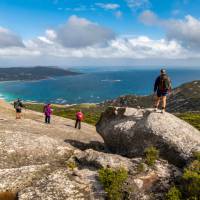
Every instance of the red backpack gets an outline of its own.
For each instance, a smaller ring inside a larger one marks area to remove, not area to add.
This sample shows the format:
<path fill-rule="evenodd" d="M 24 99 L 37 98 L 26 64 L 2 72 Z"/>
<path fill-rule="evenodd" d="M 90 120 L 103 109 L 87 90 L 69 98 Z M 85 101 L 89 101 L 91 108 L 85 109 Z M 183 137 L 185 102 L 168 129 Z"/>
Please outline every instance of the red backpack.
<path fill-rule="evenodd" d="M 76 115 L 78 120 L 83 120 L 83 113 L 82 112 L 78 112 Z"/>

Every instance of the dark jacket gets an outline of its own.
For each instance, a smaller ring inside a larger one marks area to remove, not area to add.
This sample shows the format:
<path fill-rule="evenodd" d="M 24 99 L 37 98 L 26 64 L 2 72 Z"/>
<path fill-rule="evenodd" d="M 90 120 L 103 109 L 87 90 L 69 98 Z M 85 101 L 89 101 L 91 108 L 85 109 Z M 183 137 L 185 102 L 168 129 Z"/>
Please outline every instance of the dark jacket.
<path fill-rule="evenodd" d="M 161 75 L 157 77 L 154 84 L 154 92 L 155 92 L 159 90 L 164 92 L 168 92 L 166 91 L 171 90 L 171 82 L 170 78 L 166 75 L 163 76 Z M 163 88 L 160 87 L 162 87 L 161 85 L 163 79 L 164 83 L 165 84 L 168 86 L 164 86 Z"/>
<path fill-rule="evenodd" d="M 18 100 L 14 102 L 14 108 L 17 109 L 22 109 L 20 108 L 24 107 L 21 101 Z"/>

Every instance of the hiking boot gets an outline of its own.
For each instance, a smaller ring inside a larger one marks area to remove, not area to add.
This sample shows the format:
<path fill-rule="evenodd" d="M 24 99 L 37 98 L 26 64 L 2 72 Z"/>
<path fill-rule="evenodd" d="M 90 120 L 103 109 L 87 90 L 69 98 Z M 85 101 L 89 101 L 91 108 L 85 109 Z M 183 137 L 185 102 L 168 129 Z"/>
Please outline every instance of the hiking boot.
<path fill-rule="evenodd" d="M 165 113 L 165 109 L 162 109 L 161 113 L 164 114 Z"/>
<path fill-rule="evenodd" d="M 154 108 L 154 112 L 157 112 L 158 110 L 158 108 Z"/>

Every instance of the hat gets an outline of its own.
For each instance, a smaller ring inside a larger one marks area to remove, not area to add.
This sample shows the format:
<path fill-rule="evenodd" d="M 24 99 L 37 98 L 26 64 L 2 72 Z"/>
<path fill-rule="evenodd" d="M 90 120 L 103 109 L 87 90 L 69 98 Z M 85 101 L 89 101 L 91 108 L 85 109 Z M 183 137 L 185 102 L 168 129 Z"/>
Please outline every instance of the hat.
<path fill-rule="evenodd" d="M 161 69 L 160 73 L 161 71 L 161 74 L 166 74 L 166 70 L 165 69 Z"/>

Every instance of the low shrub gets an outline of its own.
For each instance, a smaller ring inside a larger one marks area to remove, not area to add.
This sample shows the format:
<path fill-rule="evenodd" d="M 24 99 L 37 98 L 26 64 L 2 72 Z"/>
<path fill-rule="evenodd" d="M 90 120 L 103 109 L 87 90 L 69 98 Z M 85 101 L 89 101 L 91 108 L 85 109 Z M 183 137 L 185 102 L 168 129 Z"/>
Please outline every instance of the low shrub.
<path fill-rule="evenodd" d="M 182 176 L 180 184 L 178 188 L 176 187 L 172 187 L 169 191 L 166 196 L 167 198 L 167 200 L 180 200 L 178 199 L 185 200 L 199 200 L 200 198 L 200 152 L 196 152 L 195 154 L 194 152 L 194 161 L 192 161 L 190 165 L 184 169 L 183 176 Z"/>
<path fill-rule="evenodd" d="M 128 176 L 128 174 L 126 170 L 122 168 L 114 170 L 115 169 L 109 168 L 104 168 L 99 170 L 99 179 L 104 188 L 104 189 L 107 194 L 108 199 L 111 200 L 121 200 L 122 198 L 122 190 L 124 182 L 127 180 Z"/>
<path fill-rule="evenodd" d="M 195 152 L 193 153 L 194 159 L 195 160 L 196 160 L 200 161 L 200 152 Z"/>
<path fill-rule="evenodd" d="M 144 172 L 145 170 L 145 164 L 142 162 L 138 164 L 137 168 L 137 172 L 140 173 Z"/>
<path fill-rule="evenodd" d="M 175 186 L 173 186 L 168 192 L 166 195 L 166 200 L 181 200 L 182 196 L 182 195 L 179 189 Z"/>
<path fill-rule="evenodd" d="M 150 147 L 146 148 L 144 154 L 145 152 L 145 160 L 147 164 L 147 165 L 152 166 L 156 163 L 155 162 L 159 157 L 159 152 L 156 148 L 152 146 L 153 147 Z"/>
<path fill-rule="evenodd" d="M 200 161 L 198 160 L 196 160 L 192 162 L 189 167 L 184 170 L 184 173 L 182 178 L 183 180 L 183 190 L 184 196 L 185 196 L 189 199 L 200 199 Z"/>

